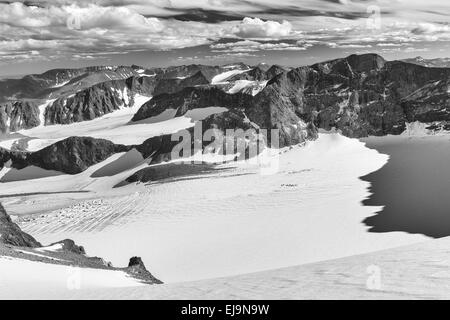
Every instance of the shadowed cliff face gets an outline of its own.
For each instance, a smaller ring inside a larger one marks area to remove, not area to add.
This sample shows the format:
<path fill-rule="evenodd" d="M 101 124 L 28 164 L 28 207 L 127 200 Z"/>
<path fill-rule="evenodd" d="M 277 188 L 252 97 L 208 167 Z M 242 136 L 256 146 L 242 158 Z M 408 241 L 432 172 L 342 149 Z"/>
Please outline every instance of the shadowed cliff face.
<path fill-rule="evenodd" d="M 361 178 L 363 180 L 371 183 L 370 191 L 372 195 L 362 203 L 367 206 L 385 206 L 376 215 L 366 218 L 363 222 L 370 227 L 369 232 L 386 232 L 399 231 L 422 234 L 435 238 L 450 236 L 450 170 L 448 170 L 450 161 L 450 137 L 431 137 L 417 138 L 395 137 L 397 138 L 368 139 L 367 146 L 390 156 L 388 163 L 379 170 Z"/>
<path fill-rule="evenodd" d="M 6 212 L 2 204 L 0 204 L 0 243 L 16 246 L 25 247 L 29 247 L 33 248 L 42 246 L 32 236 L 24 232 L 14 223 Z"/>
<path fill-rule="evenodd" d="M 17 131 L 23 129 L 27 129 L 38 126 L 40 124 L 39 111 L 38 105 L 36 103 L 28 101 L 17 101 L 13 102 L 10 102 L 0 105 L 0 134 L 4 133 Z"/>

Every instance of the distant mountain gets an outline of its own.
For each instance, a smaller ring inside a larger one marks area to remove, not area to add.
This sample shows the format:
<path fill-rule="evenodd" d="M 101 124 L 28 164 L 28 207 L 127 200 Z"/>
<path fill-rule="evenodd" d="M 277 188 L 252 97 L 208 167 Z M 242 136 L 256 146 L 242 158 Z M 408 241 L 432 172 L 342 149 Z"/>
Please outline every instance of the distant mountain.
<path fill-rule="evenodd" d="M 173 93 L 189 87 L 209 84 L 215 76 L 233 69 L 251 70 L 246 64 L 218 66 L 193 65 L 147 69 L 134 65 L 130 67 L 122 66 L 109 66 L 90 67 L 78 69 L 54 69 L 38 75 L 28 75 L 20 79 L 6 79 L 0 80 L 0 133 L 12 132 L 41 125 L 62 124 L 91 120 L 119 109 L 133 106 L 135 94 L 150 96 L 166 93 Z"/>
<path fill-rule="evenodd" d="M 251 121 L 264 128 L 280 127 L 284 141 L 281 145 L 289 145 L 302 139 L 289 139 L 297 134 L 286 125 L 298 122 L 308 123 L 312 122 L 316 127 L 326 129 L 337 128 L 349 137 L 360 137 L 370 135 L 398 134 L 404 131 L 406 122 L 423 119 L 424 112 L 429 115 L 428 120 L 450 120 L 443 116 L 437 117 L 432 115 L 448 107 L 448 92 L 443 84 L 447 82 L 450 74 L 450 69 L 442 68 L 430 68 L 400 61 L 387 61 L 377 54 L 354 55 L 287 71 L 275 66 L 265 71 L 258 67 L 230 77 L 230 82 L 268 79 L 267 72 L 274 70 L 270 79 L 262 90 L 254 96 L 225 92 L 218 86 L 214 89 L 190 88 L 176 93 L 157 96 L 142 106 L 133 119 L 137 121 L 157 115 L 167 109 L 175 109 L 178 116 L 189 109 L 215 105 L 244 110 Z M 408 96 L 418 90 L 433 94 L 432 88 L 440 83 L 440 97 L 433 96 L 434 103 L 429 105 L 424 99 L 415 101 L 415 107 L 411 110 Z M 420 107 L 427 103 L 427 112 Z"/>
<path fill-rule="evenodd" d="M 30 235 L 22 231 L 17 224 L 14 223 L 6 212 L 2 204 L 0 202 L 0 245 L 3 244 L 15 246 L 25 247 L 29 247 L 34 248 L 42 245 L 37 241 Z"/>
<path fill-rule="evenodd" d="M 334 128 L 349 137 L 362 137 L 372 135 L 400 134 L 405 131 L 407 123 L 418 121 L 428 123 L 430 128 L 450 127 L 450 89 L 450 68 L 427 67 L 404 61 L 387 61 L 377 54 L 350 55 L 350 56 L 298 68 L 286 69 L 282 67 L 260 65 L 253 67 L 240 63 L 221 66 L 192 65 L 153 69 L 145 69 L 138 66 L 114 68 L 92 68 L 86 76 L 86 71 L 52 71 L 30 78 L 54 85 L 55 81 L 69 82 L 65 85 L 92 78 L 99 78 L 111 71 L 123 79 L 111 80 L 95 83 L 69 95 L 63 94 L 44 104 L 31 100 L 21 100 L 0 104 L 0 129 L 4 132 L 11 132 L 40 125 L 67 124 L 94 119 L 119 109 L 132 107 L 137 94 L 148 96 L 149 100 L 140 107 L 127 125 L 148 124 L 185 116 L 190 112 L 212 107 L 222 109 L 219 113 L 206 116 L 203 121 L 203 132 L 212 127 L 223 131 L 227 129 L 279 129 L 280 135 L 279 147 L 283 147 L 315 139 L 319 128 L 327 130 Z M 73 137 L 62 140 L 35 152 L 22 152 L 0 149 L 0 167 L 9 162 L 11 166 L 18 169 L 32 165 L 71 174 L 79 173 L 104 160 L 115 153 L 128 151 L 134 148 L 145 158 L 152 157 L 152 163 L 169 160 L 171 150 L 177 142 L 171 141 L 171 135 L 150 136 L 145 142 L 131 145 L 119 145 L 107 140 L 84 137 Z M 30 91 L 26 87 L 21 93 Z"/>
<path fill-rule="evenodd" d="M 27 75 L 19 79 L 4 79 L 0 80 L 0 102 L 11 101 L 25 99 L 50 99 L 64 95 L 68 95 L 80 90 L 87 88 L 95 84 L 107 81 L 125 79 L 134 75 L 138 76 L 139 72 L 131 67 L 121 67 L 98 66 L 96 67 L 89 67 L 77 69 L 53 69 L 41 74 Z"/>
<path fill-rule="evenodd" d="M 425 59 L 419 56 L 414 58 L 403 59 L 402 61 L 419 65 L 427 67 L 449 68 L 450 68 L 450 58 L 443 58 Z"/>
<path fill-rule="evenodd" d="M 155 95 L 159 95 L 165 93 L 174 93 L 179 91 L 183 89 L 183 88 L 209 84 L 211 80 L 206 77 L 200 69 L 198 72 L 192 75 L 186 76 L 181 76 L 173 78 L 164 78 L 158 81 L 152 94 Z"/>

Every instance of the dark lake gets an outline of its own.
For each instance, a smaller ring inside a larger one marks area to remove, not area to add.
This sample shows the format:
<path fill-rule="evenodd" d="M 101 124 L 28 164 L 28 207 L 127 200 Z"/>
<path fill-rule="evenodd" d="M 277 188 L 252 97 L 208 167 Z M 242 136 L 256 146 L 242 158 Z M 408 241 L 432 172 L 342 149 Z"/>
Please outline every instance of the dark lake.
<path fill-rule="evenodd" d="M 367 147 L 375 149 L 384 154 L 388 154 L 390 158 L 387 164 L 379 170 L 360 178 L 371 183 L 371 196 L 362 203 L 368 206 L 385 206 L 382 210 L 375 215 L 367 218 L 363 222 L 370 227 L 370 232 L 381 232 L 402 231 L 410 233 L 417 233 L 436 238 L 450 236 L 450 136 L 430 136 L 426 137 L 385 137 L 361 139 L 367 143 Z"/>

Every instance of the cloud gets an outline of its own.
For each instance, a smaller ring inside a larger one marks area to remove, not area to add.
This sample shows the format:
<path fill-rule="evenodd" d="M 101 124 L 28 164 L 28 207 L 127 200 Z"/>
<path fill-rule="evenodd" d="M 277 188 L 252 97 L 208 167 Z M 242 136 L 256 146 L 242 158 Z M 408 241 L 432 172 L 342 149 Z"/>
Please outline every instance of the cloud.
<path fill-rule="evenodd" d="M 412 33 L 417 35 L 426 34 L 450 33 L 450 29 L 449 25 L 439 25 L 431 23 L 420 23 L 418 26 L 411 31 Z"/>
<path fill-rule="evenodd" d="M 292 30 L 292 24 L 285 20 L 281 23 L 274 21 L 264 21 L 258 18 L 253 18 L 245 17 L 240 24 L 234 27 L 232 33 L 237 36 L 243 38 L 280 38 L 289 36 Z"/>
<path fill-rule="evenodd" d="M 309 45 L 304 43 L 300 41 L 291 41 L 287 42 L 281 41 L 266 41 L 264 42 L 252 40 L 243 40 L 239 41 L 231 42 L 226 42 L 218 43 L 210 45 L 212 52 L 221 53 L 245 53 L 263 51 L 297 51 L 306 50 Z"/>

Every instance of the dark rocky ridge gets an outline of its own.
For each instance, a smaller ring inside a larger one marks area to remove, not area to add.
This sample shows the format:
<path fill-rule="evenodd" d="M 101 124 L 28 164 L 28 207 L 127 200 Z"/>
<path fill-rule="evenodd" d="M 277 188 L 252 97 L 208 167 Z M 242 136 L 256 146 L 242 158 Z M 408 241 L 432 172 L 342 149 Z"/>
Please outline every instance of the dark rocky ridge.
<path fill-rule="evenodd" d="M 189 110 L 214 106 L 219 107 L 223 107 L 234 110 L 241 111 L 241 124 L 248 115 L 249 120 L 254 123 L 261 129 L 280 129 L 280 147 L 297 143 L 303 142 L 307 139 L 313 139 L 316 137 L 306 130 L 307 126 L 295 113 L 291 106 L 284 104 L 278 104 L 270 105 L 270 103 L 278 94 L 277 89 L 273 87 L 266 88 L 260 93 L 254 97 L 243 93 L 229 94 L 216 87 L 202 87 L 188 88 L 174 94 L 165 94 L 157 96 L 142 106 L 131 121 L 137 121 L 156 116 L 168 109 L 172 109 L 176 110 L 176 116 L 182 116 Z M 226 127 L 228 128 L 242 128 L 238 126 Z M 211 118 L 218 120 L 220 117 Z M 214 124 L 210 123 L 209 126 Z"/>
<path fill-rule="evenodd" d="M 245 80 L 256 81 L 262 81 L 269 80 L 281 73 L 285 72 L 286 70 L 280 66 L 276 65 L 272 65 L 271 67 L 267 68 L 263 66 L 259 65 L 251 69 L 250 71 L 238 74 L 230 78 L 229 81 Z"/>
<path fill-rule="evenodd" d="M 112 112 L 122 107 L 127 107 L 132 106 L 134 97 L 133 93 L 129 90 L 124 80 L 105 82 L 93 86 L 87 89 L 77 93 L 73 96 L 60 98 L 47 107 L 45 111 L 45 124 L 69 124 L 75 122 L 79 122 L 87 120 L 91 120 Z"/>
<path fill-rule="evenodd" d="M 198 108 L 202 108 L 214 106 L 219 107 L 223 107 L 244 108 L 251 101 L 251 96 L 239 93 L 234 95 L 228 94 L 222 90 L 214 86 L 208 86 L 204 87 L 190 87 L 186 88 L 181 91 L 171 94 L 163 94 L 156 96 L 142 106 L 134 116 L 131 121 L 135 122 L 158 115 L 167 109 L 177 109 L 176 116 L 183 116 L 187 111 Z"/>
<path fill-rule="evenodd" d="M 28 129 L 40 125 L 39 109 L 37 104 L 32 101 L 16 101 L 4 103 L 0 105 L 0 133 L 6 133 L 16 131 L 23 129 Z"/>
<path fill-rule="evenodd" d="M 148 283 L 149 282 L 153 284 L 162 284 L 163 282 L 154 277 L 147 269 L 144 264 L 141 258 L 139 257 L 132 257 L 129 261 L 128 267 L 124 269 L 125 271 L 134 277 L 138 279 L 140 279 Z"/>
<path fill-rule="evenodd" d="M 270 81 L 265 88 L 254 99 L 258 104 L 276 110 L 291 110 L 303 120 L 307 122 L 312 121 L 317 127 L 327 129 L 334 127 L 342 131 L 344 135 L 351 137 L 360 137 L 371 135 L 400 134 L 405 128 L 405 122 L 415 118 L 407 115 L 403 101 L 411 93 L 435 81 L 446 81 L 450 75 L 450 69 L 428 68 L 397 61 L 389 62 L 374 54 L 353 55 L 343 59 L 338 59 L 306 67 L 297 68 L 277 76 Z M 445 105 L 439 107 L 445 108 Z"/>
<path fill-rule="evenodd" d="M 126 183 L 121 183 L 115 187 L 119 187 L 127 183 L 143 182 L 141 183 L 154 182 L 169 179 L 179 179 L 188 178 L 194 175 L 201 175 L 215 172 L 221 170 L 227 170 L 225 169 L 218 169 L 214 168 L 214 165 L 206 163 L 198 164 L 185 164 L 181 163 L 177 164 L 169 163 L 150 167 L 139 170 L 126 179 Z"/>
<path fill-rule="evenodd" d="M 95 84 L 107 81 L 125 79 L 134 76 L 140 76 L 136 68 L 124 66 L 113 67 L 107 66 L 94 66 L 90 67 L 75 69 L 55 69 L 39 74 L 27 75 L 20 79 L 6 79 L 0 80 L 0 103 L 10 100 L 35 99 L 45 99 L 71 94 L 77 91 L 85 89 Z"/>
<path fill-rule="evenodd" d="M 200 71 L 206 79 L 211 82 L 212 78 L 217 75 L 228 70 L 227 66 L 216 66 L 204 65 L 192 64 L 190 65 L 176 66 L 170 67 L 163 69 L 163 73 L 160 78 L 172 79 L 178 77 L 190 77 L 194 75 Z M 240 64 L 236 64 L 236 67 L 242 69 L 248 69 L 248 66 L 242 63 L 238 63 Z"/>
<path fill-rule="evenodd" d="M 57 99 L 46 108 L 44 125 L 59 124 L 65 124 L 93 119 L 114 111 L 122 106 L 127 107 L 132 105 L 135 94 L 150 96 L 157 94 L 177 92 L 187 87 L 209 84 L 214 76 L 228 70 L 225 66 L 194 65 L 147 69 L 134 65 L 130 67 L 125 66 L 113 67 L 104 66 L 75 69 L 54 69 L 41 74 L 25 76 L 21 79 L 6 79 L 0 80 L 0 102 L 6 104 L 0 108 L 4 110 L 5 117 L 0 110 L 0 132 L 4 132 L 30 128 L 40 125 L 38 105 L 49 99 Z M 23 118 L 28 117 L 28 122 L 21 125 L 10 126 L 6 113 L 12 103 L 15 105 L 32 106 L 35 110 L 26 115 L 20 106 L 16 107 L 20 111 L 19 115 Z M 246 65 L 239 63 L 238 67 L 248 69 Z"/>
<path fill-rule="evenodd" d="M 72 239 L 67 239 L 53 243 L 49 246 L 61 245 L 61 249 L 48 251 L 46 250 L 35 252 L 34 249 L 44 247 L 30 235 L 22 231 L 18 225 L 14 223 L 0 202 L 0 254 L 45 263 L 61 264 L 73 267 L 82 267 L 111 270 L 120 270 L 126 272 L 132 277 L 146 284 L 161 284 L 162 282 L 153 276 L 146 268 L 140 257 L 131 257 L 128 267 L 122 268 L 114 268 L 111 263 L 99 257 L 93 257 L 87 256 L 84 247 L 77 245 Z"/>
<path fill-rule="evenodd" d="M 0 167 L 3 167 L 7 162 L 11 162 L 11 167 L 19 169 L 32 165 L 48 170 L 54 170 L 69 174 L 76 174 L 82 172 L 91 166 L 105 160 L 113 154 L 121 152 L 129 151 L 131 147 L 115 144 L 108 140 L 91 138 L 92 137 L 71 137 L 57 142 L 47 147 L 35 152 L 13 152 L 0 148 Z"/>
<path fill-rule="evenodd" d="M 425 59 L 419 56 L 414 58 L 403 59 L 402 61 L 410 63 L 416 64 L 427 67 L 448 68 L 450 68 L 450 57 L 444 58 Z"/>
<path fill-rule="evenodd" d="M 65 96 L 58 99 L 46 108 L 45 113 L 45 125 L 58 124 L 66 124 L 94 119 L 122 108 L 132 107 L 134 103 L 134 98 L 136 94 L 148 96 L 152 95 L 155 88 L 158 84 L 158 78 L 151 76 L 133 76 L 125 79 L 108 81 L 96 84 L 71 96 Z"/>
<path fill-rule="evenodd" d="M 71 137 L 53 144 L 43 149 L 29 154 L 26 159 L 27 165 L 35 165 L 47 170 L 54 170 L 72 174 L 80 173 L 95 164 L 103 161 L 115 153 L 127 151 L 130 149 L 125 146 L 115 144 L 108 140 L 100 139 L 96 139 L 88 137 Z"/>

